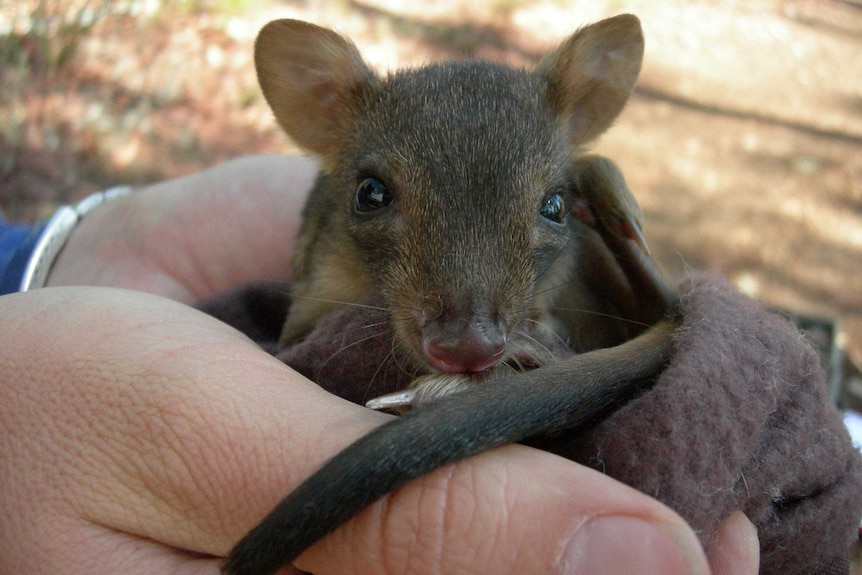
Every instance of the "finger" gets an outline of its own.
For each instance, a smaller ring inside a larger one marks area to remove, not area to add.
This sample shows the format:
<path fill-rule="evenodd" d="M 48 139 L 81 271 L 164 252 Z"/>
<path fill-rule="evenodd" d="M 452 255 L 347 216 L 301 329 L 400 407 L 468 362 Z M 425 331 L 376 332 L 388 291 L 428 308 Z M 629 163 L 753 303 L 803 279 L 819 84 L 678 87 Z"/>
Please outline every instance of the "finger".
<path fill-rule="evenodd" d="M 204 556 L 167 547 L 158 542 L 103 528 L 99 526 L 92 526 L 86 529 L 69 530 L 71 540 L 64 543 L 73 543 L 75 552 L 70 553 L 68 549 L 62 549 L 55 555 L 61 559 L 52 565 L 39 558 L 40 565 L 21 571 L 2 571 L 6 573 L 25 573 L 32 575 L 43 573 L 62 573 L 66 575 L 119 574 L 162 575 L 221 575 L 222 558 Z M 302 575 L 296 568 L 285 568 L 276 575 Z"/>
<path fill-rule="evenodd" d="M 90 288 L 61 288 L 0 298 L 0 343 L 5 361 L 0 362 L 1 451 L 16 484 L 3 483 L 4 532 L 13 528 L 27 544 L 18 559 L 40 564 L 48 558 L 29 551 L 52 540 L 51 556 L 87 558 L 60 529 L 64 518 L 74 518 L 73 526 L 94 526 L 196 555 L 222 556 L 270 507 L 328 457 L 386 417 L 333 398 L 262 351 L 236 331 L 192 309 L 170 301 L 135 292 Z M 4 560 L 14 560 L 4 551 Z"/>
<path fill-rule="evenodd" d="M 221 556 L 284 495 L 328 458 L 386 417 L 335 399 L 262 352 L 237 332 L 180 304 L 138 293 L 90 289 L 42 290 L 0 300 L 3 321 L 0 344 L 15 361 L 2 363 L 4 381 L 13 381 L 1 401 L 4 443 L 24 461 L 18 487 L 29 495 L 6 503 L 17 509 L 6 521 L 34 516 L 65 517 L 193 555 Z M 606 477 L 549 454 L 512 445 L 442 469 L 388 496 L 306 553 L 296 567 L 315 573 L 468 573 L 509 572 L 514 565 L 521 573 L 579 572 L 704 573 L 707 565 L 693 534 L 676 515 L 653 500 Z M 70 538 L 36 528 L 31 538 L 69 544 Z M 67 556 L 81 557 L 80 549 L 68 549 Z M 59 521 L 42 521 L 37 525 L 57 525 Z"/>
<path fill-rule="evenodd" d="M 182 279 L 193 295 L 195 301 L 244 282 L 264 279 L 285 281 L 290 277 L 294 248 L 306 196 L 317 174 L 317 165 L 310 158 L 272 154 L 238 158 L 182 179 L 163 183 L 142 191 L 147 198 L 153 214 L 152 225 L 159 233 L 171 236 L 178 250 L 165 250 L 164 242 L 154 241 L 155 256 L 162 256 L 161 265 L 174 277 Z"/>
<path fill-rule="evenodd" d="M 552 455 L 522 446 L 507 446 L 443 468 L 403 488 L 374 505 L 303 554 L 296 564 L 300 569 L 318 574 L 402 574 L 448 573 L 471 574 L 504 573 L 532 574 L 565 573 L 599 574 L 607 573 L 706 574 L 706 562 L 696 537 L 678 516 L 656 501 L 601 474 Z"/>
<path fill-rule="evenodd" d="M 715 540 L 708 552 L 708 556 L 713 575 L 756 575 L 759 570 L 759 546 L 757 529 L 740 510 L 731 514 L 720 526 Z"/>
<path fill-rule="evenodd" d="M 171 414 L 170 422 L 156 417 L 149 436 L 136 438 L 138 442 L 163 446 L 161 456 L 145 466 L 147 483 L 162 487 L 151 491 L 162 498 L 167 491 L 180 505 L 160 506 L 159 499 L 144 501 L 143 508 L 154 508 L 164 517 L 173 513 L 186 522 L 193 522 L 197 539 L 170 539 L 172 532 L 158 532 L 158 539 L 179 547 L 223 553 L 279 500 L 325 460 L 383 419 L 364 410 L 336 401 L 304 380 L 288 380 L 289 370 L 265 355 L 239 356 L 234 352 L 228 365 L 215 364 L 220 377 L 209 380 L 197 392 L 145 398 L 154 414 Z M 658 573 L 697 572 L 691 563 L 705 564 L 695 538 L 677 517 L 652 500 L 601 476 L 547 454 L 512 448 L 533 455 L 526 462 L 488 454 L 493 466 L 474 470 L 469 462 L 453 466 L 461 480 L 447 479 L 446 470 L 400 493 L 409 494 L 406 504 L 397 498 L 389 507 L 393 513 L 383 529 L 364 531 L 364 538 L 387 556 L 404 552 L 403 557 L 422 557 L 423 544 L 402 540 L 404 522 L 415 521 L 418 503 L 431 504 L 431 529 L 420 523 L 414 532 L 436 534 L 440 550 L 469 539 L 468 534 L 484 538 L 488 527 L 512 534 L 490 547 L 499 550 L 500 565 L 511 562 L 544 572 L 549 563 L 562 567 L 579 563 L 581 572 L 599 572 L 591 562 L 597 558 L 618 572 L 629 560 L 643 569 L 653 561 Z M 354 541 L 337 542 L 335 556 L 345 561 L 334 570 L 300 567 L 308 572 L 360 573 L 355 566 L 365 564 L 367 573 L 380 573 L 376 556 L 344 554 L 343 549 L 357 549 Z M 454 562 L 455 572 L 488 573 L 489 556 L 468 557 L 448 552 L 439 558 L 443 572 L 451 572 L 447 562 Z M 480 514 L 467 534 L 445 527 L 462 524 L 463 516 L 447 522 L 440 509 L 470 510 L 474 507 Z M 448 493 L 467 502 L 489 497 L 488 504 L 440 506 L 426 494 Z M 214 337 L 208 337 L 208 350 L 200 362 L 228 356 Z M 181 363 L 166 371 L 182 380 L 195 353 L 187 350 Z M 425 573 L 426 563 L 396 565 L 392 573 Z M 600 535 L 615 529 L 598 518 L 620 516 L 619 539 Z M 181 473 L 166 474 L 160 470 L 177 468 L 176 460 L 189 469 L 190 481 Z M 557 482 L 557 466 L 564 466 L 572 476 L 561 486 Z M 547 458 L 556 463 L 539 478 L 535 472 Z M 555 486 L 550 492 L 528 488 L 537 485 Z M 568 543 L 576 534 L 593 540 Z M 499 487 L 508 485 L 511 476 L 514 493 Z M 200 453 L 217 455 L 200 462 Z M 633 546 L 630 539 L 644 543 L 640 548 Z M 192 431 L 178 436 L 176 429 Z M 558 551 L 568 545 L 568 554 Z M 550 532 L 559 527 L 555 539 Z M 617 553 L 621 546 L 629 553 Z"/>
<path fill-rule="evenodd" d="M 51 269 L 47 285 L 95 285 L 133 288 L 191 303 L 238 284 L 263 278 L 280 281 L 289 280 L 291 260 L 305 197 L 318 171 L 312 160 L 296 156 L 263 155 L 239 158 L 200 172 L 140 189 L 132 194 L 99 206 L 80 221 Z"/>
<path fill-rule="evenodd" d="M 93 525 L 81 528 L 80 524 L 76 527 L 70 521 L 66 542 L 56 538 L 48 544 L 57 548 L 55 552 L 48 551 L 37 557 L 38 565 L 31 565 L 24 571 L 15 572 L 33 574 L 63 573 L 67 575 L 88 574 L 127 574 L 219 575 L 219 558 L 198 556 L 183 551 L 170 548 L 151 540 Z"/>

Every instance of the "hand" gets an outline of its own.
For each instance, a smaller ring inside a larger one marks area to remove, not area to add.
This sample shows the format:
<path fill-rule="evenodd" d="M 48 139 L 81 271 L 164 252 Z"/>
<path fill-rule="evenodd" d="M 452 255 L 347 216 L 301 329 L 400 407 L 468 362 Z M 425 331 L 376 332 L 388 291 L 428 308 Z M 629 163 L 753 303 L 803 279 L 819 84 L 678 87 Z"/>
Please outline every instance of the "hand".
<path fill-rule="evenodd" d="M 221 556 L 279 500 L 326 459 L 387 417 L 331 396 L 263 352 L 234 330 L 188 307 L 143 293 L 97 288 L 42 289 L 0 298 L 0 478 L 0 573 L 217 573 Z M 715 575 L 757 573 L 757 533 L 741 513 L 728 519 L 706 559 L 688 525 L 660 503 L 605 476 L 549 454 L 521 446 L 507 446 L 441 469 L 385 498 L 307 551 L 296 567 L 318 574 L 557 572 L 594 573 L 705 573 L 709 562 Z M 148 188 L 88 214 L 57 261 L 48 283 L 113 285 L 143 289 L 187 303 L 250 279 L 290 280 L 289 263 L 302 200 L 314 175 L 314 164 L 294 158 L 260 157 L 239 160 L 190 177 Z"/>
<path fill-rule="evenodd" d="M 290 278 L 290 265 L 303 204 L 317 171 L 315 163 L 308 159 L 296 156 L 271 155 L 244 157 L 186 177 L 151 186 L 100 206 L 82 219 L 52 267 L 46 285 L 95 285 L 131 288 L 163 295 L 188 304 L 244 282 L 263 279 L 282 281 Z"/>
<path fill-rule="evenodd" d="M 0 349 L 0 457 L 3 481 L 0 496 L 0 573 L 173 573 L 216 574 L 220 558 L 271 506 L 327 458 L 388 417 L 328 395 L 228 327 L 182 304 L 140 293 L 100 288 L 43 289 L 0 298 Z M 695 573 L 706 573 L 707 563 L 692 532 L 676 515 L 656 501 L 598 473 L 552 455 L 522 446 L 508 446 L 441 469 L 385 498 L 302 555 L 296 567 L 318 574 L 545 573 Z M 741 515 L 713 548 L 714 573 L 731 573 L 726 566 L 747 565 L 732 573 L 757 573 L 756 537 Z"/>

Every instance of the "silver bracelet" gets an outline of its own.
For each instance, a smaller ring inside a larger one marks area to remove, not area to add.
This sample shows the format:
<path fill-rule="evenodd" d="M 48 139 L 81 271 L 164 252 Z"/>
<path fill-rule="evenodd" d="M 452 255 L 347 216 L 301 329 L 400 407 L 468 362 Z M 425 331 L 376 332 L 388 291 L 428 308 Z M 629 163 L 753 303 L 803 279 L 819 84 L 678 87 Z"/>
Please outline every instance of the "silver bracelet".
<path fill-rule="evenodd" d="M 50 218 L 43 231 L 26 266 L 19 288 L 21 292 L 43 287 L 54 262 L 78 223 L 86 214 L 98 206 L 112 199 L 129 194 L 133 188 L 124 185 L 112 187 L 104 191 L 93 194 L 85 198 L 73 207 L 69 206 L 63 206 Z"/>

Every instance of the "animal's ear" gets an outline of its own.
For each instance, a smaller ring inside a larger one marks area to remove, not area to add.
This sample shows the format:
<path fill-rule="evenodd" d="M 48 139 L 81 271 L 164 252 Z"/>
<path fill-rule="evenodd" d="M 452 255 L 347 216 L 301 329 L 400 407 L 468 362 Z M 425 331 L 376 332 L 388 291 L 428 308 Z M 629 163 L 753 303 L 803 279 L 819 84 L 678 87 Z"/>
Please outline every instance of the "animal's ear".
<path fill-rule="evenodd" d="M 575 146 L 593 140 L 608 128 L 623 108 L 635 85 L 641 66 L 644 48 L 644 42 L 639 19 L 633 15 L 625 14 L 604 20 L 578 30 L 555 50 L 541 61 L 537 70 L 546 80 L 548 88 L 547 96 L 555 110 L 568 125 L 570 142 Z"/>
<path fill-rule="evenodd" d="M 330 161 L 342 144 L 345 131 L 352 123 L 352 119 L 359 109 L 363 95 L 378 79 L 365 63 L 354 44 L 331 30 L 301 21 L 283 19 L 270 22 L 259 33 L 255 43 L 254 57 L 258 80 L 267 101 L 281 126 L 301 147 Z"/>

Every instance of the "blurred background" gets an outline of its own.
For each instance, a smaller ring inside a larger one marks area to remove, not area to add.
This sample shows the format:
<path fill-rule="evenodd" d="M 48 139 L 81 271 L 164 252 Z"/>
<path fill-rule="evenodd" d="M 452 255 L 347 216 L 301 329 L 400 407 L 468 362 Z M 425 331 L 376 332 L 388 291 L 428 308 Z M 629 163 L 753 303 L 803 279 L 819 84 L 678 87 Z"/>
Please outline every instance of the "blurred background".
<path fill-rule="evenodd" d="M 191 172 L 241 154 L 297 150 L 278 130 L 258 89 L 252 63 L 252 43 L 259 28 L 271 18 L 292 17 L 330 26 L 352 38 L 371 64 L 381 71 L 446 58 L 485 57 L 528 66 L 578 26 L 614 14 L 629 11 L 641 17 L 647 42 L 644 70 L 633 98 L 617 123 L 594 149 L 618 161 L 645 212 L 646 234 L 654 253 L 671 276 L 681 278 L 694 269 L 720 272 L 749 294 L 797 316 L 812 332 L 836 378 L 836 398 L 847 407 L 862 408 L 862 381 L 855 366 L 862 365 L 862 0 L 426 0 L 408 3 L 396 0 L 0 0 L 0 208 L 10 220 L 30 221 L 47 216 L 58 206 L 115 183 L 142 184 Z"/>
<path fill-rule="evenodd" d="M 726 275 L 744 291 L 775 306 L 804 315 L 844 352 L 847 360 L 830 359 L 852 399 L 862 396 L 862 384 L 853 370 L 862 357 L 862 0 L 669 0 L 662 2 L 627 0 L 433 0 L 409 3 L 389 0 L 0 0 L 0 207 L 9 219 L 28 222 L 48 215 L 58 206 L 115 183 L 142 184 L 187 173 L 241 154 L 296 150 L 278 130 L 258 89 L 252 63 L 252 44 L 259 27 L 272 18 L 295 17 L 334 27 L 354 39 L 371 64 L 382 71 L 444 58 L 485 57 L 528 66 L 578 26 L 616 13 L 633 12 L 642 18 L 647 44 L 644 69 L 634 97 L 616 125 L 595 148 L 619 162 L 645 212 L 647 237 L 662 266 L 677 279 L 692 269 L 714 270 Z"/>

